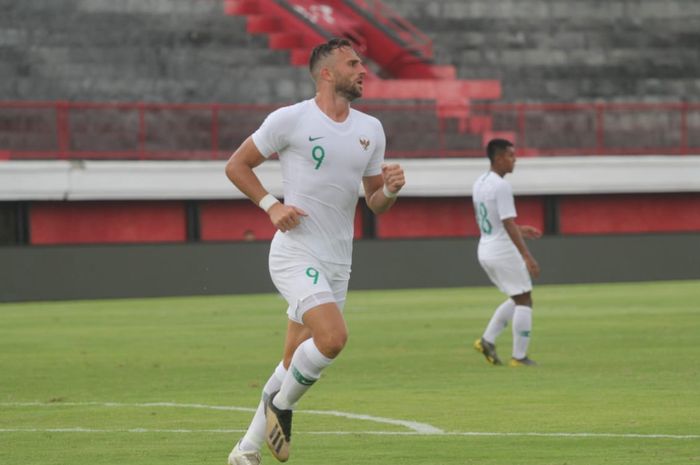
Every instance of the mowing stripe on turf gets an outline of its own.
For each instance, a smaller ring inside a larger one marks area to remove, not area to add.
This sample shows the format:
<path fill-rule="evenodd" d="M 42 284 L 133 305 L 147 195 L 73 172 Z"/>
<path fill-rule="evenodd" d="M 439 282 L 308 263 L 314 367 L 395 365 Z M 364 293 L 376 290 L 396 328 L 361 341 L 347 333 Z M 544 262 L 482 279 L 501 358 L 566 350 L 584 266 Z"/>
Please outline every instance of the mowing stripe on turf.
<path fill-rule="evenodd" d="M 320 435 L 353 435 L 357 434 L 395 436 L 441 435 L 448 436 L 523 437 L 598 438 L 659 439 L 676 439 L 687 440 L 700 439 L 700 435 L 694 434 L 683 435 L 661 434 L 562 432 L 447 432 L 428 424 L 416 422 L 335 411 L 299 410 L 299 413 L 336 416 L 351 419 L 357 419 L 407 427 L 413 431 L 405 432 L 373 431 L 324 431 L 296 432 L 297 434 Z M 183 404 L 168 402 L 136 403 L 94 402 L 55 402 L 51 403 L 33 402 L 0 402 L 0 406 L 13 407 L 74 407 L 93 406 L 111 408 L 127 407 L 136 408 L 151 408 L 155 407 L 200 409 L 230 411 L 255 412 L 254 408 L 230 406 L 218 406 L 199 404 Z M 194 434 L 221 433 L 227 434 L 243 433 L 247 430 L 239 429 L 155 429 L 141 428 L 119 429 L 101 429 L 73 427 L 71 428 L 0 428 L 0 433 L 31 433 L 35 432 L 46 433 L 163 433 Z"/>
<path fill-rule="evenodd" d="M 700 435 L 643 434 L 607 433 L 573 433 L 501 432 L 449 432 L 433 433 L 405 432 L 371 431 L 295 431 L 295 434 L 310 435 L 362 435 L 385 436 L 424 436 L 428 435 L 451 436 L 496 437 L 541 437 L 550 438 L 554 437 L 569 438 L 614 438 L 637 439 L 674 439 L 689 440 L 700 439 Z M 117 433 L 146 433 L 203 434 L 221 433 L 225 434 L 246 433 L 245 429 L 203 429 L 199 430 L 181 429 L 154 429 L 142 428 L 120 429 L 99 429 L 74 427 L 72 428 L 0 428 L 0 433 L 106 433 L 110 434 Z"/>

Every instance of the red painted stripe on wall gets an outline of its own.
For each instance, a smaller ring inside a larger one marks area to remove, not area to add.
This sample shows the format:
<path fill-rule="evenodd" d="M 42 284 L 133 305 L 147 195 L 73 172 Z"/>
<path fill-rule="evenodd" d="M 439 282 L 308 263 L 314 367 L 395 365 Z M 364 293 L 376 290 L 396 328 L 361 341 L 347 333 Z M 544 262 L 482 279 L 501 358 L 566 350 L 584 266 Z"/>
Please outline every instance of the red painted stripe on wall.
<path fill-rule="evenodd" d="M 685 232 L 700 231 L 700 193 L 688 193 L 686 194 L 645 194 L 623 195 L 591 195 L 562 197 L 559 202 L 559 224 L 561 234 L 598 234 L 676 232 Z"/>
<path fill-rule="evenodd" d="M 163 202 L 137 201 L 139 202 L 37 202 L 31 204 L 29 215 L 30 243 L 37 245 L 64 244 L 131 243 L 184 242 L 186 238 L 186 217 L 184 203 L 167 201 Z"/>
<path fill-rule="evenodd" d="M 400 198 L 390 210 L 377 218 L 377 238 L 420 238 L 443 237 L 474 237 L 480 235 L 477 227 L 471 198 Z M 516 199 L 516 209 L 518 213 L 517 224 L 528 224 L 543 230 L 544 216 L 543 200 L 538 197 L 521 197 Z"/>
<path fill-rule="evenodd" d="M 267 214 L 248 200 L 230 200 L 228 201 L 208 201 L 200 203 L 200 237 L 202 241 L 231 241 L 254 240 L 270 240 L 276 231 Z M 354 221 L 355 239 L 362 238 L 362 218 L 361 211 L 358 205 Z"/>
<path fill-rule="evenodd" d="M 515 200 L 516 209 L 518 216 L 516 219 L 516 223 L 520 225 L 527 225 L 535 227 L 541 231 L 544 231 L 545 225 L 545 216 L 544 199 L 540 197 L 529 197 L 517 197 Z"/>
<path fill-rule="evenodd" d="M 276 230 L 270 221 L 268 215 L 248 200 L 231 200 L 229 201 L 207 201 L 200 203 L 200 237 L 202 241 L 231 241 L 254 240 L 271 240 Z"/>

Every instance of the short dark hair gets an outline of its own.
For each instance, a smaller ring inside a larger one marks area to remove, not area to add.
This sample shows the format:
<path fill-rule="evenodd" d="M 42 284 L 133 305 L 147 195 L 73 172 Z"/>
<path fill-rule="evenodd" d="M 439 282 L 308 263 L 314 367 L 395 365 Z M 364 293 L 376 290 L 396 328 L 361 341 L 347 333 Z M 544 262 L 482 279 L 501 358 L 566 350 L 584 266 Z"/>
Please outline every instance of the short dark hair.
<path fill-rule="evenodd" d="M 508 140 L 504 139 L 500 139 L 496 138 L 489 141 L 486 150 L 487 155 L 490 161 L 493 162 L 496 155 L 500 154 L 509 148 L 514 146 L 514 144 Z"/>
<path fill-rule="evenodd" d="M 335 37 L 319 45 L 314 48 L 310 56 L 309 63 L 309 70 L 313 76 L 314 70 L 318 62 L 332 53 L 336 49 L 344 47 L 352 47 L 351 43 L 348 39 Z"/>

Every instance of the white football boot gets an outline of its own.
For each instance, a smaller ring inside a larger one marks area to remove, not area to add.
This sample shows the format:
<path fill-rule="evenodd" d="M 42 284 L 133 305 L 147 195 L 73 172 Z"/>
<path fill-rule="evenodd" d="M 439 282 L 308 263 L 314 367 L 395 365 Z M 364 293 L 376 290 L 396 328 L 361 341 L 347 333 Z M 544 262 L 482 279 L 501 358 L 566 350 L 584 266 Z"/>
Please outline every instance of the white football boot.
<path fill-rule="evenodd" d="M 228 458 L 228 465 L 261 465 L 261 455 L 258 451 L 254 451 L 246 452 L 239 449 L 240 442 L 235 445 Z"/>

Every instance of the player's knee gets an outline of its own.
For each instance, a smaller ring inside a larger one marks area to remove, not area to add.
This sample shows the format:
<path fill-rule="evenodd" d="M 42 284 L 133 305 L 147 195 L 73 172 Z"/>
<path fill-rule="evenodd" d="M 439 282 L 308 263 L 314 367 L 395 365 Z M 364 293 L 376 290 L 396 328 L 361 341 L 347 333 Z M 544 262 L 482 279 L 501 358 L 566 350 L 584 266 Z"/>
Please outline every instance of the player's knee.
<path fill-rule="evenodd" d="M 512 297 L 512 299 L 515 303 L 516 305 L 523 306 L 532 307 L 533 303 L 533 301 L 530 292 L 523 294 L 515 296 Z"/>
<path fill-rule="evenodd" d="M 333 332 L 329 332 L 317 338 L 314 338 L 314 341 L 317 345 L 319 351 L 327 357 L 334 358 L 341 352 L 347 343 L 348 335 L 347 330 L 343 328 Z"/>

